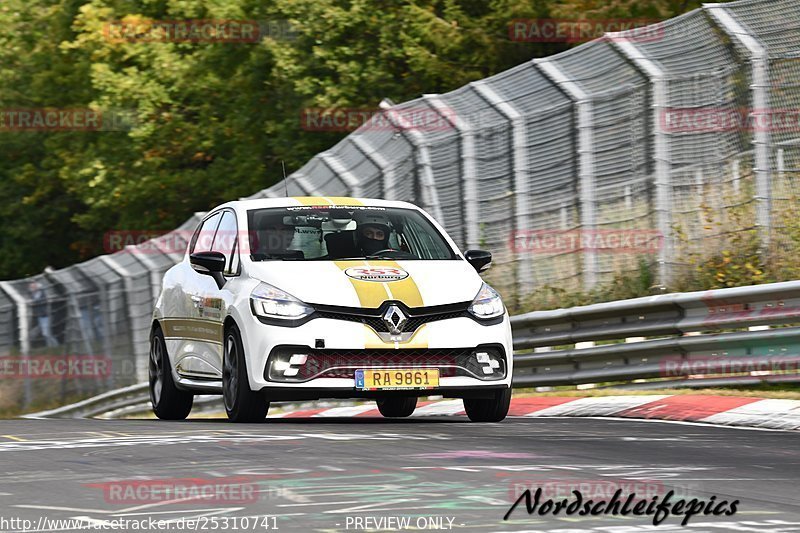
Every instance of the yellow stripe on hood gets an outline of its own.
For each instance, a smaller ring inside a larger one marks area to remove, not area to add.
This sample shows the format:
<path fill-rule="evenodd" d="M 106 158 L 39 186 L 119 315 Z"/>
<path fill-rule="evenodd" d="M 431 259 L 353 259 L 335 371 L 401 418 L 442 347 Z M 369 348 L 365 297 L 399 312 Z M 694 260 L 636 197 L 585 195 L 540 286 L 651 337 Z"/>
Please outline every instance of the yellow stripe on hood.
<path fill-rule="evenodd" d="M 418 287 L 410 275 L 402 280 L 386 282 L 364 281 L 348 277 L 356 292 L 360 302 L 361 307 L 370 308 L 377 308 L 385 301 L 390 300 L 399 301 L 410 307 L 420 307 L 424 305 L 423 299 Z M 403 270 L 396 261 L 386 260 L 372 260 L 368 261 L 334 261 L 343 272 L 348 268 L 357 266 L 397 268 Z"/>

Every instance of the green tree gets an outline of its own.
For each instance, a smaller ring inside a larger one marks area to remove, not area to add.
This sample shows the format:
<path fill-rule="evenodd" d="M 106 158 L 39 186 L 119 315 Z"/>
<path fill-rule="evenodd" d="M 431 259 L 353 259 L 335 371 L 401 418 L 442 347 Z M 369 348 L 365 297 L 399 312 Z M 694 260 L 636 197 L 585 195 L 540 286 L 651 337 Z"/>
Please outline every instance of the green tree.
<path fill-rule="evenodd" d="M 0 279 L 35 274 L 48 264 L 58 268 L 103 252 L 103 233 L 110 230 L 170 230 L 195 212 L 267 187 L 280 179 L 281 159 L 290 172 L 343 137 L 346 133 L 306 131 L 299 126 L 303 108 L 376 108 L 384 97 L 400 102 L 428 93 L 446 92 L 536 57 L 558 52 L 570 45 L 514 42 L 508 38 L 508 24 L 514 18 L 585 18 L 637 16 L 669 17 L 698 3 L 655 0 L 605 3 L 571 0 L 234 0 L 5 0 L 0 8 L 0 106 L 4 109 L 48 107 L 130 111 L 135 119 L 130 131 L 0 132 L 0 215 L 5 223 L 0 238 Z M 188 19 L 289 21 L 295 38 L 268 35 L 257 42 L 222 43 L 122 41 L 108 37 L 108 23 Z"/>

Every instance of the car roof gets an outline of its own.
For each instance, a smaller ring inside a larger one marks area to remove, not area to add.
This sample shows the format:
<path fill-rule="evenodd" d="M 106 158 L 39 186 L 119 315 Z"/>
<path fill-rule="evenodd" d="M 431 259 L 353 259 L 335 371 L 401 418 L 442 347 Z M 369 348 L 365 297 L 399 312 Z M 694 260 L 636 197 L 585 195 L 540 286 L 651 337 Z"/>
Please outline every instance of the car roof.
<path fill-rule="evenodd" d="M 238 210 L 246 210 L 282 207 L 313 206 L 326 206 L 330 205 L 347 206 L 390 207 L 412 209 L 419 210 L 417 206 L 408 202 L 366 198 L 359 198 L 328 196 L 318 196 L 314 197 L 294 197 L 247 199 L 232 201 L 216 207 L 214 211 L 226 207 Z"/>

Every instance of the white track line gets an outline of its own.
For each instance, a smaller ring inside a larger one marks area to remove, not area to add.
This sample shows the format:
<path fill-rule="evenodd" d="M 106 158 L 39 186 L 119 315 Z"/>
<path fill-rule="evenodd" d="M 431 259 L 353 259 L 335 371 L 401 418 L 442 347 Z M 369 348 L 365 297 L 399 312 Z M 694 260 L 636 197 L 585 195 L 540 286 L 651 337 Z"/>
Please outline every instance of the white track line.
<path fill-rule="evenodd" d="M 464 411 L 463 400 L 457 399 L 455 400 L 451 400 L 436 402 L 417 408 L 412 416 L 453 415 Z"/>
<path fill-rule="evenodd" d="M 779 429 L 800 429 L 800 401 L 780 399 L 764 399 L 759 401 L 751 403 L 703 418 L 701 422 L 726 425 L 745 425 L 755 427 L 763 427 Z"/>
<path fill-rule="evenodd" d="M 533 412 L 525 416 L 533 417 L 544 416 L 607 416 L 669 397 L 671 395 L 644 395 L 642 396 L 619 396 L 589 397 L 579 399 Z"/>
<path fill-rule="evenodd" d="M 312 417 L 350 417 L 372 410 L 376 409 L 375 404 L 369 403 L 369 404 L 341 407 L 331 408 L 316 414 L 312 415 Z"/>

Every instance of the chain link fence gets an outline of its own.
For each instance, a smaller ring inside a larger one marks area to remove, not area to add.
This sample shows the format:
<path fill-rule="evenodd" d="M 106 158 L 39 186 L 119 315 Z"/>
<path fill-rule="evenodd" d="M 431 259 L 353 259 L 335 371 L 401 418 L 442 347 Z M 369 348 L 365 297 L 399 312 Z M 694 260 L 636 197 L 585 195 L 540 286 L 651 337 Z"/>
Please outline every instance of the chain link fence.
<path fill-rule="evenodd" d="M 657 283 L 666 287 L 690 257 L 716 249 L 733 235 L 756 235 L 764 246 L 779 246 L 800 237 L 796 181 L 800 172 L 800 3 L 795 0 L 746 0 L 710 5 L 657 25 L 656 31 L 613 33 L 552 57 L 537 59 L 442 95 L 427 95 L 404 104 L 382 103 L 383 112 L 281 182 L 256 194 L 252 198 L 312 195 L 374 197 L 411 201 L 423 207 L 444 225 L 462 249 L 479 248 L 493 252 L 495 265 L 486 278 L 515 304 L 543 285 L 582 291 L 611 281 L 619 273 L 638 271 L 642 260 L 654 267 Z M 137 253 L 130 249 L 28 279 L 0 282 L 0 351 L 5 367 L 0 402 L 41 405 L 146 380 L 149 322 L 162 274 L 183 256 L 172 244 L 162 253 Z M 20 361 L 37 360 L 43 365 L 80 359 L 107 363 L 88 377 L 60 373 L 60 379 L 36 379 L 30 368 L 9 379 Z M 166 239 L 179 242 L 199 222 L 196 215 Z"/>
<path fill-rule="evenodd" d="M 0 410 L 24 407 L 59 405 L 70 401 L 146 380 L 149 349 L 148 338 L 154 303 L 160 289 L 161 276 L 184 256 L 175 250 L 186 246 L 186 236 L 191 234 L 200 219 L 196 214 L 177 230 L 146 243 L 146 250 L 131 250 L 131 245 L 114 254 L 101 256 L 61 270 L 48 270 L 37 276 L 19 280 L 0 282 L 0 405 Z"/>

